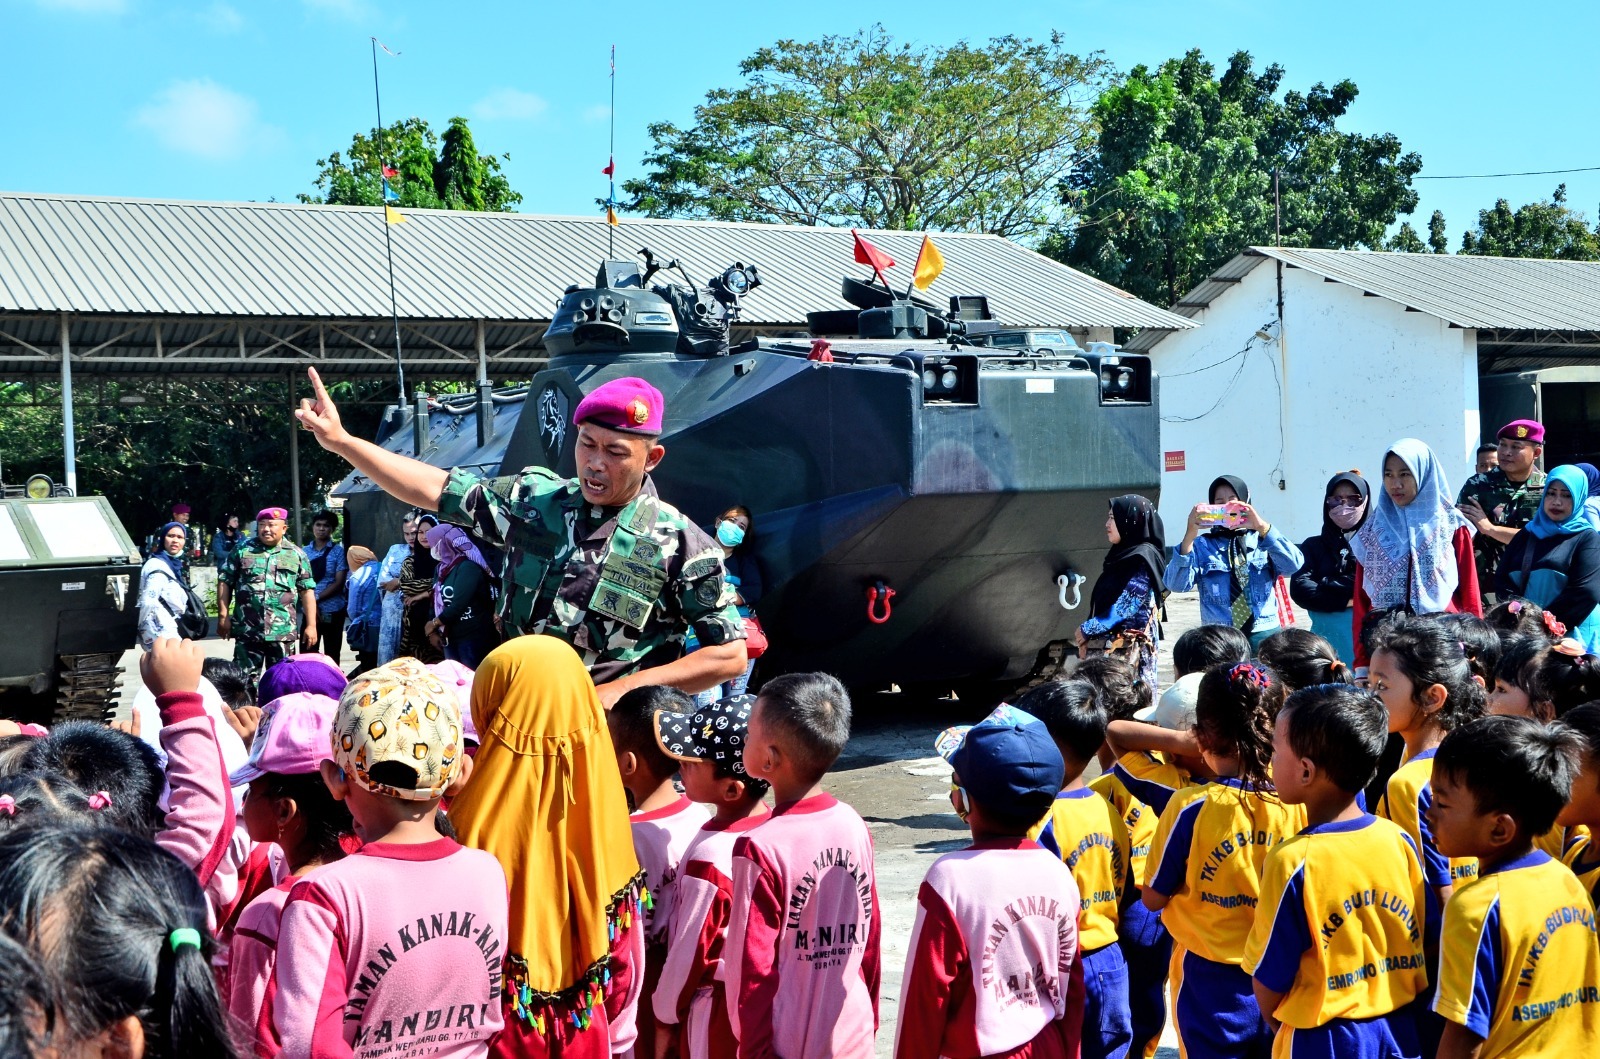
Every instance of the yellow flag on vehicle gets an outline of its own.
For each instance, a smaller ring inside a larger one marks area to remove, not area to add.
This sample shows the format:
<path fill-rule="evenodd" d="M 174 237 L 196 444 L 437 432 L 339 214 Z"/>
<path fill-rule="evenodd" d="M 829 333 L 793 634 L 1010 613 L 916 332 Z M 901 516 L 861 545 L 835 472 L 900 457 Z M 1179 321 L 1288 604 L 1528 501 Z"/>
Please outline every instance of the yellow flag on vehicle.
<path fill-rule="evenodd" d="M 916 263 L 912 282 L 917 289 L 926 290 L 942 272 L 945 264 L 942 255 L 929 236 L 925 235 L 921 245 Z"/>
<path fill-rule="evenodd" d="M 405 223 L 406 218 L 396 209 L 386 204 L 384 208 L 386 222 L 391 225 Z"/>

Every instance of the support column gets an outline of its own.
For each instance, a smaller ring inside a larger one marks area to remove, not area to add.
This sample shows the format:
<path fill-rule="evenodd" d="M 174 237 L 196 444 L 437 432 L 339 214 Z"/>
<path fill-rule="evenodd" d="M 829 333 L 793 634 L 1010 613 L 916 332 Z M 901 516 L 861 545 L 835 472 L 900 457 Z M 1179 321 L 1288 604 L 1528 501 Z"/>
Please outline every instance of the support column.
<path fill-rule="evenodd" d="M 61 353 L 61 377 L 63 416 L 64 475 L 66 487 L 73 495 L 77 495 L 75 447 L 75 425 L 74 421 L 69 314 L 63 312 L 60 316 L 59 336 Z"/>
<path fill-rule="evenodd" d="M 289 423 L 290 436 L 289 443 L 289 456 L 291 483 L 291 506 L 293 523 L 294 541 L 297 546 L 303 544 L 305 540 L 303 525 L 299 465 L 298 438 L 300 431 L 300 424 L 293 414 L 298 405 L 297 396 L 297 373 L 290 371 L 288 375 L 288 390 L 290 410 Z"/>
<path fill-rule="evenodd" d="M 475 322 L 475 339 L 478 362 L 478 369 L 477 384 L 481 387 L 489 384 L 484 321 L 480 319 Z"/>

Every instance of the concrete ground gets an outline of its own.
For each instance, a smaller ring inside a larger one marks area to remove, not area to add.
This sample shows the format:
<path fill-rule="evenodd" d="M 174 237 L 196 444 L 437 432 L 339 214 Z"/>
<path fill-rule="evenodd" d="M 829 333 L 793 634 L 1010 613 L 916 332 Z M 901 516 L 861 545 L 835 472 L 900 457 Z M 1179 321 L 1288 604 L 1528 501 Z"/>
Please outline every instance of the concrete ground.
<path fill-rule="evenodd" d="M 939 855 L 964 846 L 971 837 L 948 805 L 950 769 L 932 750 L 934 738 L 946 726 L 980 720 L 957 700 L 913 701 L 901 695 L 882 695 L 857 705 L 851 741 L 825 783 L 831 792 L 857 809 L 870 828 L 876 847 L 876 876 L 883 916 L 881 1024 L 876 1046 L 879 1057 L 892 1055 L 901 981 L 915 910 L 915 895 L 928 868 Z M 1196 594 L 1170 596 L 1161 659 L 1163 681 L 1171 675 L 1170 645 L 1183 631 L 1200 624 Z M 124 713 L 138 682 L 137 648 L 124 656 Z M 213 639 L 202 642 L 209 656 L 232 657 L 232 643 Z M 1177 1041 L 1169 1025 L 1157 1059 L 1177 1059 Z M 354 666 L 353 654 L 345 652 L 346 669 Z"/>

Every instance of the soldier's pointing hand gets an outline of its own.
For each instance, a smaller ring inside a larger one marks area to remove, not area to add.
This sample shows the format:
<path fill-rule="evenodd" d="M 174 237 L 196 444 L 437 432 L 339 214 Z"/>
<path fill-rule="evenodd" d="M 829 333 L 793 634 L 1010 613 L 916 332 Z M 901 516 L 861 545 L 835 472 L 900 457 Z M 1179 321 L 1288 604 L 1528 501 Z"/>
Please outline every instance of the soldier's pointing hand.
<path fill-rule="evenodd" d="M 321 447 L 332 450 L 348 437 L 335 404 L 329 396 L 317 370 L 310 367 L 308 374 L 315 394 L 314 398 L 303 398 L 295 415 L 303 427 L 312 432 Z"/>

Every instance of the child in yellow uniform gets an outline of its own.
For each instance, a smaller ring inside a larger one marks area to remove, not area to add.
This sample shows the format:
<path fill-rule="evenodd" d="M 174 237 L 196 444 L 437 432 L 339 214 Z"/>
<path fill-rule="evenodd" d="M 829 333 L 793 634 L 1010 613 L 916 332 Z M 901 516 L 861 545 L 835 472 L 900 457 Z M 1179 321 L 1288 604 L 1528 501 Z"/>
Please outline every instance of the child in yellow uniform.
<path fill-rule="evenodd" d="M 1600 1047 L 1600 958 L 1593 901 L 1570 871 L 1533 846 L 1533 838 L 1548 831 L 1570 794 L 1583 744 L 1570 730 L 1546 728 L 1531 719 L 1497 716 L 1477 721 L 1447 736 L 1436 755 L 1431 826 L 1440 848 L 1446 855 L 1478 859 L 1479 877 L 1456 890 L 1446 908 L 1435 1009 L 1446 1021 L 1437 1059 L 1493 1059 L 1500 1056 L 1593 1056 Z"/>
<path fill-rule="evenodd" d="M 1600 831 L 1600 701 L 1577 706 L 1561 717 L 1555 726 L 1576 735 L 1582 744 L 1579 770 L 1572 783 L 1570 798 L 1557 818 L 1557 824 L 1565 830 L 1567 838 L 1561 858 L 1592 898 L 1600 902 L 1600 843 L 1594 842 L 1594 834 Z"/>
<path fill-rule="evenodd" d="M 1219 777 L 1216 781 L 1175 793 L 1162 814 L 1147 863 L 1141 901 L 1150 909 L 1160 911 L 1177 947 L 1170 976 L 1175 1024 L 1186 1059 L 1235 1058 L 1267 1054 L 1272 1039 L 1254 996 L 1251 978 L 1240 966 L 1259 900 L 1262 868 L 1271 849 L 1303 829 L 1306 809 L 1280 801 L 1270 779 L 1274 716 L 1282 700 L 1282 687 L 1268 670 L 1249 662 L 1210 670 L 1201 681 L 1196 707 L 1195 733 L 1207 766 Z"/>
<path fill-rule="evenodd" d="M 1412 1004 L 1426 984 L 1422 926 L 1424 885 L 1419 859 L 1411 839 L 1393 823 L 1365 813 L 1356 796 L 1372 779 L 1386 742 L 1387 718 L 1381 702 L 1352 685 L 1326 684 L 1298 691 L 1289 697 L 1276 722 L 1273 776 L 1283 801 L 1306 806 L 1309 826 L 1267 855 L 1260 902 L 1242 965 L 1253 976 L 1258 1005 L 1275 1029 L 1274 1059 L 1412 1059 L 1420 1055 Z"/>
<path fill-rule="evenodd" d="M 1104 741 L 1107 718 L 1092 686 L 1082 681 L 1051 681 L 1033 688 L 1018 700 L 1016 708 L 1041 720 L 1064 760 L 1063 786 L 1036 837 L 1039 844 L 1062 859 L 1076 881 L 1081 901 L 1078 923 L 1079 948 L 1086 993 L 1080 1049 L 1082 1059 L 1125 1059 L 1132 1037 L 1127 961 L 1117 943 L 1120 912 L 1127 890 L 1131 842 L 1125 822 L 1114 807 L 1083 783 L 1083 773 Z"/>
<path fill-rule="evenodd" d="M 1376 807 L 1375 813 L 1399 825 L 1411 838 L 1420 854 L 1426 886 L 1424 946 L 1428 957 L 1430 983 L 1435 981 L 1443 910 L 1455 884 L 1472 879 L 1477 869 L 1471 858 L 1450 859 L 1437 848 L 1426 813 L 1433 800 L 1431 781 L 1437 748 L 1449 732 L 1484 715 L 1485 691 L 1472 677 L 1471 668 L 1460 642 L 1441 623 L 1425 618 L 1404 618 L 1387 625 L 1374 644 L 1368 676 L 1369 686 L 1387 708 L 1390 732 L 1403 736 L 1406 750 Z M 1431 1010 L 1431 985 L 1419 1004 L 1418 1031 L 1424 1055 L 1433 1055 L 1444 1026 Z"/>

